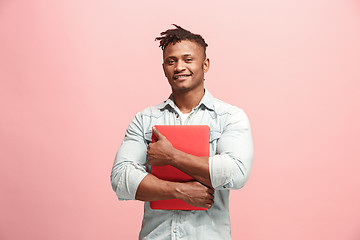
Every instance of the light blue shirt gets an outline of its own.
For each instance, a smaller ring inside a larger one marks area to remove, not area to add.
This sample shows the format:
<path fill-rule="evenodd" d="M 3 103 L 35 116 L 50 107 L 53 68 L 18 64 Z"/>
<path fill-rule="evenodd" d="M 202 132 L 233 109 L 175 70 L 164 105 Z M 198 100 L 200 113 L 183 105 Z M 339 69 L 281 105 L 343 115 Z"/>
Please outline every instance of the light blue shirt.
<path fill-rule="evenodd" d="M 134 200 L 137 189 L 141 181 L 150 171 L 151 167 L 146 163 L 147 147 L 152 139 L 152 126 L 157 125 L 208 125 L 210 129 L 210 141 L 209 168 L 212 186 L 215 188 L 214 203 L 210 209 L 203 211 L 159 210 L 151 210 L 149 202 L 144 202 L 144 215 L 139 239 L 146 239 L 167 240 L 171 239 L 202 240 L 222 240 L 231 239 L 229 207 L 229 195 L 230 189 L 239 189 L 244 186 L 249 177 L 253 158 L 253 145 L 249 120 L 242 109 L 223 102 L 215 98 L 205 89 L 205 93 L 200 103 L 191 112 L 184 122 L 179 116 L 181 112 L 175 104 L 171 96 L 165 101 L 159 105 L 147 108 L 135 116 L 127 129 L 125 137 L 116 155 L 111 174 L 112 187 L 120 200 Z"/>

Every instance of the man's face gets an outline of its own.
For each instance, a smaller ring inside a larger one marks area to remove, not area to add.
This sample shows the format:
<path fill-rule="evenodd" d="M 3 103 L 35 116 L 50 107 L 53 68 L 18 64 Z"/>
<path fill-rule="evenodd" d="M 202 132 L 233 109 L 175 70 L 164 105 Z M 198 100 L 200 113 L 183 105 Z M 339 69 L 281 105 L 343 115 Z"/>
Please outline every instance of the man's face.
<path fill-rule="evenodd" d="M 205 57 L 204 49 L 198 44 L 194 41 L 186 40 L 182 40 L 174 45 L 171 43 L 164 49 L 163 54 L 163 69 L 166 76 L 173 91 L 174 92 L 178 91 L 179 92 L 189 91 L 198 88 L 204 89 L 204 73 L 208 71 L 209 65 L 209 59 Z"/>

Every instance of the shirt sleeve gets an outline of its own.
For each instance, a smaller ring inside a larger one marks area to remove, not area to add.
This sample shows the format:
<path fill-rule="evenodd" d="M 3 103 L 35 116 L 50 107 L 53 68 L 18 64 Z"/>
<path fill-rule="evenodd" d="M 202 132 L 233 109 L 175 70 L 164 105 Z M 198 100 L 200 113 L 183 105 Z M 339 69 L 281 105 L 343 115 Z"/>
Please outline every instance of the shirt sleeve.
<path fill-rule="evenodd" d="M 213 156 L 209 157 L 209 167 L 211 180 L 212 184 L 215 189 L 239 189 L 244 186 L 248 179 L 250 172 L 253 159 L 253 144 L 250 125 L 248 118 L 243 110 L 237 108 L 236 111 L 232 112 L 226 122 L 220 138 L 218 140 L 216 154 Z"/>
<path fill-rule="evenodd" d="M 138 186 L 143 179 L 147 174 L 145 164 L 146 166 L 146 160 L 147 148 L 145 140 L 143 135 L 141 114 L 139 112 L 133 119 L 130 124 L 126 132 L 125 137 L 118 151 L 117 152 L 110 177 L 113 190 L 115 191 L 117 195 L 119 200 L 135 200 L 135 197 Z"/>

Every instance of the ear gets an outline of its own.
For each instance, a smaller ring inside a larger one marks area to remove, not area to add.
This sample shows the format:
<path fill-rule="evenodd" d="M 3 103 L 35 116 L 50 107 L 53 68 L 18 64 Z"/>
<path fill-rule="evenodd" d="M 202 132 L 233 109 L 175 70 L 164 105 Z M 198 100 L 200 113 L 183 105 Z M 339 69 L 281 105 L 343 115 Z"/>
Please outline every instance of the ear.
<path fill-rule="evenodd" d="M 209 58 L 206 58 L 203 63 L 203 69 L 205 73 L 209 70 L 210 66 L 210 62 Z"/>

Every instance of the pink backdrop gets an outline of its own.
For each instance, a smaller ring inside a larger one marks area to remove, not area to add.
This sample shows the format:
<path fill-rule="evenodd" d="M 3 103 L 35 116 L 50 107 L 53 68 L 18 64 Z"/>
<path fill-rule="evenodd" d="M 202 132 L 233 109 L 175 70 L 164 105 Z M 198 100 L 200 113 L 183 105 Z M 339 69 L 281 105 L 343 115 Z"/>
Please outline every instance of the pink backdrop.
<path fill-rule="evenodd" d="M 251 121 L 255 147 L 255 156 L 251 178 L 244 189 L 231 192 L 232 239 L 263 240 L 303 239 L 360 240 L 360 153 L 359 149 L 360 121 L 360 2 L 355 0 L 322 0 L 182 1 L 175 2 L 163 1 L 91 1 L 1 0 L 0 5 L 0 108 L 2 113 L 0 120 L 0 239 L 51 239 L 136 239 L 141 225 L 142 203 L 133 201 L 119 202 L 110 186 L 110 173 L 114 157 L 129 122 L 134 115 L 147 106 L 157 104 L 169 95 L 170 90 L 161 68 L 161 51 L 154 38 L 175 23 L 203 35 L 209 45 L 208 53 L 212 67 L 206 77 L 206 85 L 212 94 L 245 110 Z"/>

